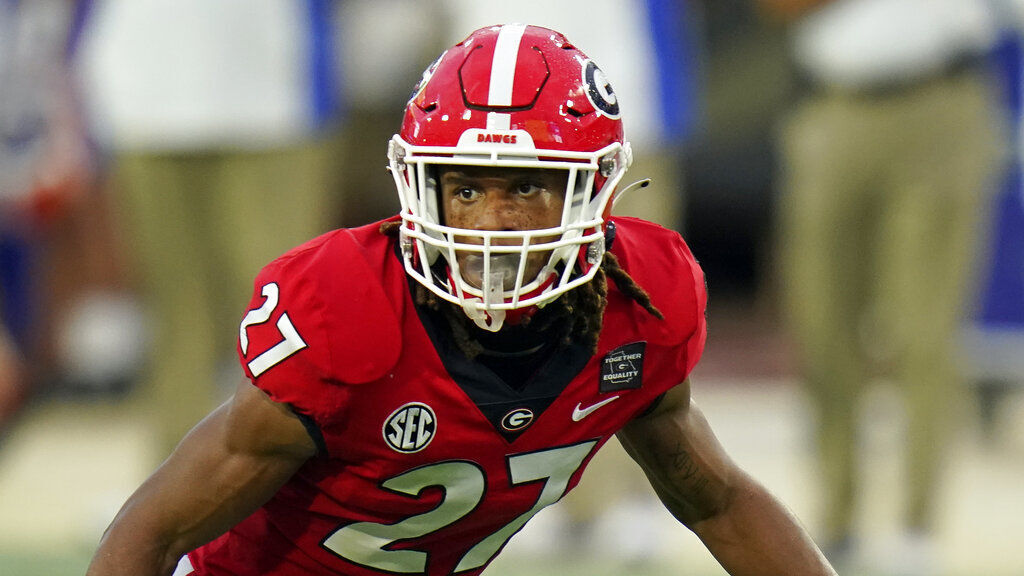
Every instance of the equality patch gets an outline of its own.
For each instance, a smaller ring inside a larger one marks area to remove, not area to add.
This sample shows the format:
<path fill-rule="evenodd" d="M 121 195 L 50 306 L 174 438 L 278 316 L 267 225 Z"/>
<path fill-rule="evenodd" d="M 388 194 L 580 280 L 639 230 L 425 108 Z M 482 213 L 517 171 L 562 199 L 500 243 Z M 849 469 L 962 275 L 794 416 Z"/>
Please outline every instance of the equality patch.
<path fill-rule="evenodd" d="M 641 341 L 620 346 L 609 353 L 603 358 L 599 378 L 599 392 L 607 392 L 641 388 L 643 372 L 643 364 L 646 342 Z"/>

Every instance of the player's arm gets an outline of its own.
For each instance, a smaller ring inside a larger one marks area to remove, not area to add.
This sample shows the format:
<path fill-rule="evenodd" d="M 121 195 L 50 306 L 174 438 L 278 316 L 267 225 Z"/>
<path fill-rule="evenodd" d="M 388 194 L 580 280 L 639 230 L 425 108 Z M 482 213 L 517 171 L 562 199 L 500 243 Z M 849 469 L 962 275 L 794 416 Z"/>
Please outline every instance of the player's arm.
<path fill-rule="evenodd" d="M 298 417 L 285 406 L 272 401 L 266 394 L 246 381 L 240 383 L 232 399 L 213 412 L 190 432 L 167 460 L 127 501 L 105 533 L 86 576 L 143 575 L 170 575 L 181 556 L 218 536 L 248 516 L 271 497 L 316 451 L 316 446 Z"/>
<path fill-rule="evenodd" d="M 618 435 L 624 448 L 642 467 L 663 503 L 673 515 L 696 534 L 729 573 L 735 576 L 773 575 L 784 574 L 793 576 L 834 575 L 834 571 L 791 513 L 761 485 L 731 461 L 715 437 L 702 413 L 690 400 L 689 382 L 685 381 L 667 394 L 654 411 L 629 423 Z"/>

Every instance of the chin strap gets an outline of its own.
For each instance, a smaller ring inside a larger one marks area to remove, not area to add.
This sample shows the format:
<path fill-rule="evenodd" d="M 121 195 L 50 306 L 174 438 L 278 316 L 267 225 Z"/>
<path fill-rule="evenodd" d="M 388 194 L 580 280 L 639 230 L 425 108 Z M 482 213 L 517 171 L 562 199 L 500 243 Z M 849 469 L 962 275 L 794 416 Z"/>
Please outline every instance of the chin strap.
<path fill-rule="evenodd" d="M 475 301 L 473 308 L 464 308 L 467 314 L 480 328 L 496 333 L 503 325 L 506 315 L 506 310 L 489 309 L 491 311 L 484 311 L 495 304 L 504 302 L 503 293 L 504 281 L 506 274 L 505 270 L 491 271 L 488 284 L 488 289 L 485 293 L 481 308 Z"/>
<path fill-rule="evenodd" d="M 519 325 L 526 319 L 532 317 L 541 308 L 537 306 L 529 306 L 531 307 L 508 310 L 495 310 L 487 312 L 481 308 L 474 308 L 471 310 L 463 308 L 468 317 L 480 328 L 491 332 L 498 332 L 506 322 L 511 325 Z"/>
<path fill-rule="evenodd" d="M 537 305 L 509 310 L 498 309 L 486 310 L 487 306 L 503 302 L 503 283 L 504 277 L 501 271 L 491 272 L 490 290 L 485 294 L 484 300 L 476 299 L 466 301 L 467 305 L 462 307 L 467 316 L 480 328 L 492 332 L 498 332 L 506 321 L 512 325 L 518 325 L 525 319 L 533 316 L 541 308 Z M 558 277 L 552 273 L 545 282 L 530 294 L 535 294 L 546 290 Z"/>
<path fill-rule="evenodd" d="M 505 317 L 505 310 L 494 310 L 487 312 L 479 308 L 467 308 L 463 308 L 469 318 L 480 328 L 492 332 L 496 332 L 500 330 L 503 325 Z"/>

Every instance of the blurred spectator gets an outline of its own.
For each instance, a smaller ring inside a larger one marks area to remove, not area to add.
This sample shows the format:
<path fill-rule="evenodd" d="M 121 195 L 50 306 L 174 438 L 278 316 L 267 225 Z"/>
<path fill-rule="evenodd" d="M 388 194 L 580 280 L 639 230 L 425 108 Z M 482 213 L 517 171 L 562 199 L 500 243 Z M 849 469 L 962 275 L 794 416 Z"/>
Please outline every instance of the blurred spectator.
<path fill-rule="evenodd" d="M 0 2 L 0 192 L 0 427 L 7 423 L 33 391 L 56 376 L 53 328 L 65 294 L 56 288 L 54 279 L 65 272 L 56 266 L 75 246 L 67 241 L 69 233 L 80 230 L 82 208 L 97 200 L 91 195 L 96 168 L 81 119 L 70 64 L 84 10 L 83 4 L 69 0 L 12 1 Z"/>
<path fill-rule="evenodd" d="M 22 404 L 25 394 L 23 379 L 22 361 L 4 325 L 0 324 L 0 435 L 2 433 Z"/>
<path fill-rule="evenodd" d="M 153 336 L 140 410 L 154 423 L 162 456 L 227 393 L 214 384 L 242 377 L 231 358 L 243 301 L 260 266 L 286 249 L 328 229 L 337 210 L 333 201 L 340 100 L 332 1 L 326 0 L 96 0 L 83 43 L 83 62 L 97 133 L 115 154 L 115 188 Z"/>
<path fill-rule="evenodd" d="M 978 391 L 982 429 L 987 439 L 995 440 L 1003 422 L 1000 416 L 1005 410 L 1008 397 L 1024 385 L 1024 358 L 1019 352 L 1024 349 L 1024 185 L 1022 136 L 1024 105 L 1024 7 L 1024 1 L 1013 0 L 1017 7 L 1017 12 L 1009 12 L 1006 21 L 1015 23 L 1015 27 L 1006 31 L 995 52 L 995 59 L 1005 81 L 1004 101 L 1010 115 L 1011 160 L 1001 182 L 1000 192 L 994 200 L 991 227 L 990 267 L 984 280 L 979 309 L 967 338 L 971 373 Z"/>
<path fill-rule="evenodd" d="M 434 57 L 446 47 L 448 42 L 444 13 L 440 5 L 425 9 L 419 0 L 347 0 L 337 3 L 336 18 L 337 54 L 343 70 L 346 111 L 344 137 L 336 167 L 340 198 L 336 225 L 352 227 L 396 214 L 399 209 L 398 199 L 393 192 L 394 181 L 386 169 L 385 152 L 392 136 L 399 130 L 405 105 L 412 89 Z"/>
<path fill-rule="evenodd" d="M 887 574 L 935 574 L 937 569 L 932 535 L 944 450 L 959 428 L 963 377 L 958 339 L 984 258 L 979 249 L 1000 159 L 998 88 L 987 68 L 987 55 L 997 34 L 996 21 L 986 2 L 967 0 L 760 0 L 766 10 L 792 20 L 793 55 L 806 90 L 785 122 L 782 137 L 782 198 L 779 219 L 784 303 L 803 375 L 815 407 L 824 514 L 823 548 L 840 568 L 861 553 L 854 522 L 858 484 L 858 436 L 862 397 L 881 370 L 892 376 L 904 394 L 907 419 L 905 461 L 906 504 L 901 530 L 873 560 Z"/>

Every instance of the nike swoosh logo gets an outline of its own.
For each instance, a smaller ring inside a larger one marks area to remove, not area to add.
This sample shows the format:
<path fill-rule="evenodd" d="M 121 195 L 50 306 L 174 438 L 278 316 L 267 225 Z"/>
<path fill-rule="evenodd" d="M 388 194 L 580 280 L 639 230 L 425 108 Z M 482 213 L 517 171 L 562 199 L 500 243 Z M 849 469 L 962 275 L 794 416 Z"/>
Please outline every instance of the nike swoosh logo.
<path fill-rule="evenodd" d="M 572 420 L 578 422 L 600 408 L 618 399 L 621 396 L 617 395 L 591 405 L 585 408 L 582 408 L 580 402 L 575 406 L 572 415 Z"/>

